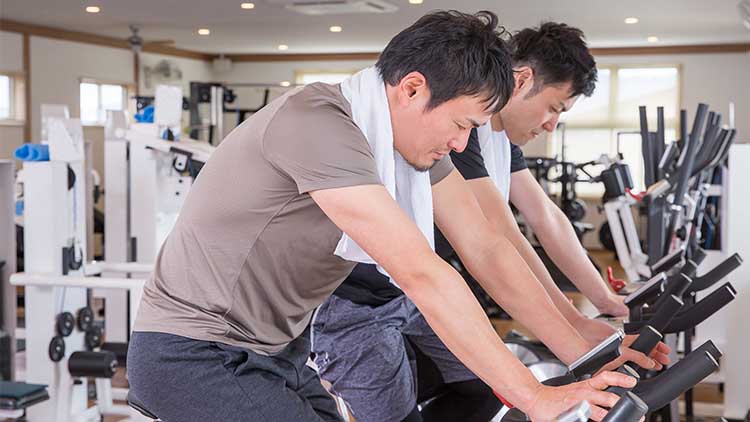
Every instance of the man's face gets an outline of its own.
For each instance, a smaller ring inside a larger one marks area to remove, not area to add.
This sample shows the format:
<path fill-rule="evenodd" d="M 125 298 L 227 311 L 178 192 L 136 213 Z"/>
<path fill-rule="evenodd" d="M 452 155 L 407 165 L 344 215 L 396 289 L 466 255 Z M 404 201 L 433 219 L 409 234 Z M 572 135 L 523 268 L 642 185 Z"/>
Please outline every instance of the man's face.
<path fill-rule="evenodd" d="M 398 87 L 387 86 L 393 131 L 395 148 L 409 164 L 419 171 L 427 171 L 438 161 L 453 150 L 460 152 L 465 148 L 472 128 L 485 124 L 491 116 L 486 103 L 482 101 L 482 96 L 462 96 L 446 102 L 428 111 L 425 108 L 430 98 L 430 93 L 422 75 L 417 72 L 413 72 L 402 79 Z"/>
<path fill-rule="evenodd" d="M 522 68 L 516 75 L 516 87 L 512 97 L 503 109 L 499 112 L 503 127 L 510 141 L 516 145 L 523 146 L 544 131 L 550 132 L 554 131 L 561 114 L 573 106 L 578 97 L 570 97 L 571 87 L 570 82 L 559 84 L 543 86 L 541 90 L 535 89 L 533 73 L 530 68 Z"/>

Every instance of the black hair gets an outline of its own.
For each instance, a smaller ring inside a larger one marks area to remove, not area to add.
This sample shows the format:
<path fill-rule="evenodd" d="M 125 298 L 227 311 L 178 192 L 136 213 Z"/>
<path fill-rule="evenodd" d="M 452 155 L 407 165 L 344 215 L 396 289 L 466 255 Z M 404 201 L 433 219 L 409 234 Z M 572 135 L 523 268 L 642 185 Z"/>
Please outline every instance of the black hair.
<path fill-rule="evenodd" d="M 534 70 L 536 83 L 534 91 L 538 92 L 543 86 L 571 82 L 571 97 L 580 95 L 589 96 L 593 93 L 597 79 L 597 72 L 595 60 L 589 51 L 583 33 L 580 29 L 562 23 L 550 22 L 544 22 L 537 28 L 526 28 L 516 33 L 511 40 L 514 66 L 529 66 Z"/>
<path fill-rule="evenodd" d="M 452 10 L 429 13 L 395 36 L 381 53 L 376 65 L 384 81 L 391 86 L 397 86 L 402 78 L 411 72 L 419 72 L 425 77 L 431 96 L 425 110 L 430 110 L 448 101 L 464 95 L 480 96 L 494 114 L 505 105 L 512 94 L 514 87 L 510 46 L 504 38 L 505 28 L 497 28 L 498 18 L 493 12 L 482 11 L 472 15 Z"/>

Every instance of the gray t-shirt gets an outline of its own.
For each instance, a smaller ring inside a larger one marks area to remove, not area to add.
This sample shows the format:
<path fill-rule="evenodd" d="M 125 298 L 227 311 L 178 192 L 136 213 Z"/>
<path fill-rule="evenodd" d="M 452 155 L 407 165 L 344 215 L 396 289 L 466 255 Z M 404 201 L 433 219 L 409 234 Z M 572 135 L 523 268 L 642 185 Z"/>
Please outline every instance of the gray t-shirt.
<path fill-rule="evenodd" d="M 193 184 L 176 223 L 157 256 L 154 272 L 145 287 L 134 330 L 163 332 L 200 340 L 215 341 L 247 348 L 262 354 L 275 354 L 304 331 L 315 308 L 323 302 L 351 271 L 356 263 L 344 260 L 333 253 L 342 233 L 309 196 L 309 191 L 367 184 L 381 184 L 371 149 L 365 137 L 353 121 L 349 104 L 342 95 L 338 85 L 312 84 L 282 96 L 254 115 L 230 133 L 212 155 Z M 431 182 L 436 184 L 454 170 L 450 158 L 446 157 L 431 169 Z"/>

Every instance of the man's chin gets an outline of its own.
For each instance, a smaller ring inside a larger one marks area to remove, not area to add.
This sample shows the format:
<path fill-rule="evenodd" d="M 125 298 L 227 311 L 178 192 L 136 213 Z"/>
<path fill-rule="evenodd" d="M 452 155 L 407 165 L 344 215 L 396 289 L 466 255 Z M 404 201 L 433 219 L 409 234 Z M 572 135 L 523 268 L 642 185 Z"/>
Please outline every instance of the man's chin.
<path fill-rule="evenodd" d="M 439 161 L 435 160 L 432 160 L 432 163 L 428 165 L 420 164 L 415 163 L 408 160 L 406 160 L 409 165 L 416 170 L 420 172 L 426 172 L 435 166 L 434 165 Z"/>

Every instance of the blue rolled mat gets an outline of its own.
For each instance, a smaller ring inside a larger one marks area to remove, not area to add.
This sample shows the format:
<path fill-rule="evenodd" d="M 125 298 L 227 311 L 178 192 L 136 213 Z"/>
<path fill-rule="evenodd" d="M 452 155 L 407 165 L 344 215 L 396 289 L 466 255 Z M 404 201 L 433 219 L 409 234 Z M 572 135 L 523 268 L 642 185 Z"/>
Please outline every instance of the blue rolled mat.
<path fill-rule="evenodd" d="M 35 144 L 27 143 L 17 148 L 14 153 L 15 158 L 22 161 L 49 161 L 49 145 Z"/>
<path fill-rule="evenodd" d="M 153 105 L 149 105 L 141 110 L 141 112 L 134 115 L 134 117 L 137 122 L 142 123 L 154 123 L 154 113 L 155 109 Z"/>

